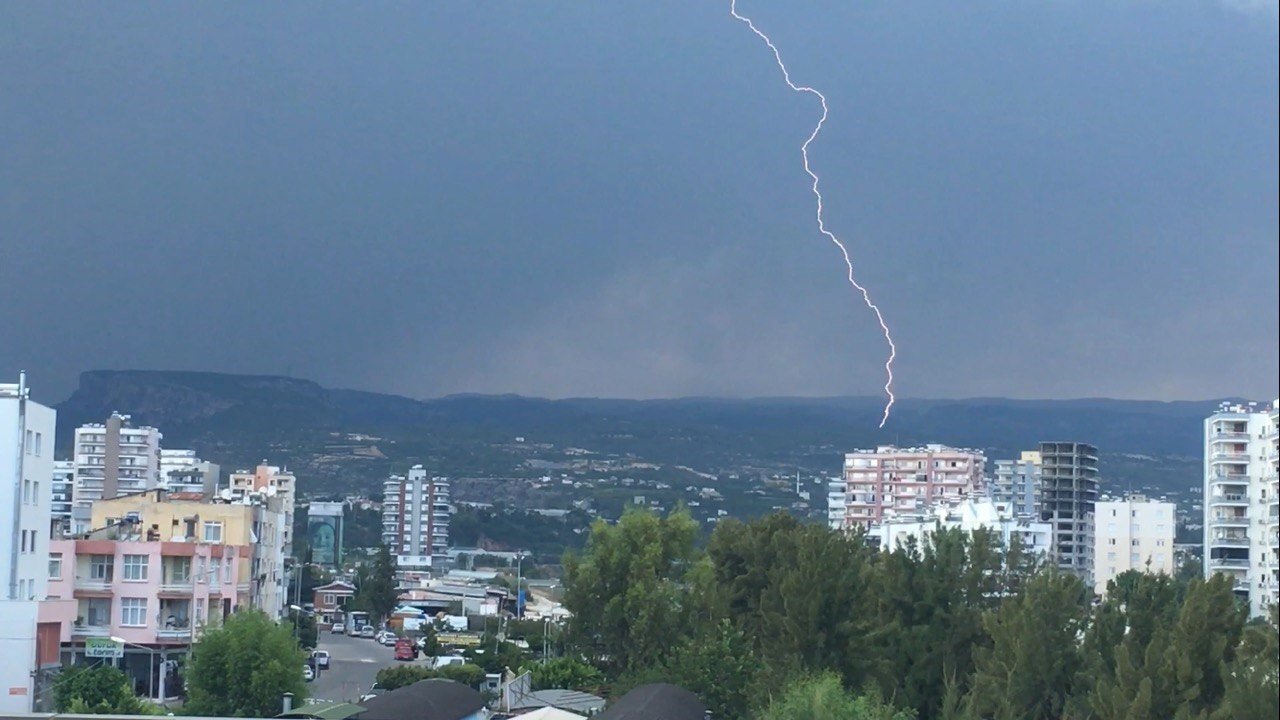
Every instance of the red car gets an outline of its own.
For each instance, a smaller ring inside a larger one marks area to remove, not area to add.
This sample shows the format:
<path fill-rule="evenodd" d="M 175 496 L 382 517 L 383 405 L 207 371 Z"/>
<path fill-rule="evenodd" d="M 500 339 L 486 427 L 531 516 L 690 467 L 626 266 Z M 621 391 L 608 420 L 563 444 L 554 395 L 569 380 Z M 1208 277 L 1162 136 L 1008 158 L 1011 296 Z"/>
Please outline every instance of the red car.
<path fill-rule="evenodd" d="M 417 651 L 412 641 L 407 638 L 398 638 L 395 644 L 394 656 L 396 660 L 404 660 L 411 661 L 415 659 Z"/>

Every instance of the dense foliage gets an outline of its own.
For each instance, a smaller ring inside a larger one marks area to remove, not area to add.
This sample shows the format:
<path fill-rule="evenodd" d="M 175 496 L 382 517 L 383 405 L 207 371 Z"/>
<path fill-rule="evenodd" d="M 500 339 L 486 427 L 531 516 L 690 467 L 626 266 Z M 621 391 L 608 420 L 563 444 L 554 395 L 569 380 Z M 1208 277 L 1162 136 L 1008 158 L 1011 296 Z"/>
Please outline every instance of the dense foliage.
<path fill-rule="evenodd" d="M 282 693 L 291 692 L 298 703 L 307 697 L 307 688 L 302 675 L 306 656 L 300 649 L 291 624 L 277 624 L 260 611 L 241 611 L 233 614 L 220 626 L 209 629 L 196 643 L 186 674 L 188 693 L 186 708 L 200 715 L 232 717 L 237 716 L 271 717 L 279 712 Z"/>
<path fill-rule="evenodd" d="M 67 667 L 58 675 L 53 686 L 55 706 L 59 712 L 83 714 L 125 714 L 140 715 L 159 714 L 158 709 L 150 702 L 134 694 L 128 676 L 116 667 L 105 665 Z"/>
<path fill-rule="evenodd" d="M 372 564 L 360 567 L 357 578 L 358 589 L 351 606 L 352 609 L 368 611 L 379 626 L 389 617 L 396 607 L 398 593 L 394 562 L 386 544 L 380 546 Z"/>
<path fill-rule="evenodd" d="M 473 688 L 479 686 L 485 679 L 485 669 L 470 663 L 461 664 L 452 664 L 436 670 L 419 665 L 399 665 L 382 668 L 376 674 L 376 684 L 388 691 L 397 689 L 426 679 L 439 678 L 456 681 Z"/>
<path fill-rule="evenodd" d="M 697 526 L 683 509 L 663 518 L 642 510 L 629 510 L 616 525 L 596 522 L 582 554 L 566 556 L 565 603 L 574 614 L 565 640 L 569 654 L 587 660 L 616 692 L 639 683 L 664 679 L 699 693 L 717 718 L 833 717 L 938 720 L 1022 720 L 1221 719 L 1277 716 L 1276 624 L 1249 624 L 1226 579 L 1175 578 L 1131 572 L 1114 579 L 1100 604 L 1078 578 L 1036 564 L 1017 544 L 1004 548 L 995 536 L 938 530 L 928 542 L 883 553 L 869 547 L 862 536 L 838 533 L 779 514 L 748 523 L 726 521 L 718 525 L 704 551 L 696 548 Z"/>

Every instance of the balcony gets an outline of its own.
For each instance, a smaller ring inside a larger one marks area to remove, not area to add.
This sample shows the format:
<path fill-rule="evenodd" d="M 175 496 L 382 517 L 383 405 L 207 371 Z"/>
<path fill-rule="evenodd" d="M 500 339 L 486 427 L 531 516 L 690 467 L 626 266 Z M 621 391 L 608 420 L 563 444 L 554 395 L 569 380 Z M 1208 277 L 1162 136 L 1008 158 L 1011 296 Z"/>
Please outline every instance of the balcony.
<path fill-rule="evenodd" d="M 1243 464 L 1247 464 L 1250 459 L 1247 454 L 1239 453 L 1213 453 L 1210 457 L 1211 464 L 1217 465 L 1220 464 L 1228 464 L 1232 465 Z"/>
<path fill-rule="evenodd" d="M 72 628 L 72 635 L 75 637 L 109 637 L 112 631 L 108 625 L 93 625 L 75 624 Z"/>
<path fill-rule="evenodd" d="M 111 577 L 103 578 L 83 578 L 76 576 L 74 583 L 74 590 L 79 591 L 103 593 L 111 593 L 113 581 Z"/>
<path fill-rule="evenodd" d="M 190 595 L 193 591 L 193 581 L 191 577 L 183 578 L 175 578 L 171 577 L 166 579 L 160 584 L 159 592 L 163 594 L 171 594 Z"/>
<path fill-rule="evenodd" d="M 1219 568 L 1236 569 L 1248 569 L 1250 566 L 1250 561 L 1247 559 L 1221 558 L 1215 558 L 1211 557 L 1208 561 L 1208 567 L 1215 569 Z"/>
<path fill-rule="evenodd" d="M 1238 442 L 1243 441 L 1247 442 L 1250 438 L 1248 432 L 1220 431 L 1215 431 L 1210 437 L 1210 442 L 1213 443 L 1227 441 L 1234 441 Z"/>
<path fill-rule="evenodd" d="M 1221 537 L 1215 537 L 1210 539 L 1210 547 L 1247 548 L 1251 545 L 1248 536 L 1223 536 Z"/>
<path fill-rule="evenodd" d="M 1218 495 L 1214 495 L 1209 498 L 1209 506 L 1241 506 L 1246 507 L 1250 504 L 1247 496 L 1243 494 L 1229 493 Z"/>
<path fill-rule="evenodd" d="M 1245 515 L 1225 515 L 1223 516 L 1211 516 L 1208 520 L 1209 525 L 1217 527 L 1248 527 L 1249 523 L 1249 518 Z"/>
<path fill-rule="evenodd" d="M 1248 485 L 1250 481 L 1250 476 L 1245 473 L 1216 473 L 1210 476 L 1210 483 L 1214 485 L 1222 484 L 1237 485 Z"/>

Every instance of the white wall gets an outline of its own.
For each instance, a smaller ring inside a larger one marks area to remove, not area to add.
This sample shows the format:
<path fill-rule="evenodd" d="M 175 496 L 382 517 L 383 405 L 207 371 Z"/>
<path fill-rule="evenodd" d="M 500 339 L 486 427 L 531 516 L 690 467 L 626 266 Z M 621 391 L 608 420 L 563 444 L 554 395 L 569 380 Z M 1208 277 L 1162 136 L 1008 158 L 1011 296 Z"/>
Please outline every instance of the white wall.
<path fill-rule="evenodd" d="M 1095 505 L 1095 593 L 1105 595 L 1107 582 L 1122 573 L 1131 570 L 1172 575 L 1175 569 L 1173 548 L 1176 522 L 1176 504 L 1140 498 L 1100 501 Z"/>

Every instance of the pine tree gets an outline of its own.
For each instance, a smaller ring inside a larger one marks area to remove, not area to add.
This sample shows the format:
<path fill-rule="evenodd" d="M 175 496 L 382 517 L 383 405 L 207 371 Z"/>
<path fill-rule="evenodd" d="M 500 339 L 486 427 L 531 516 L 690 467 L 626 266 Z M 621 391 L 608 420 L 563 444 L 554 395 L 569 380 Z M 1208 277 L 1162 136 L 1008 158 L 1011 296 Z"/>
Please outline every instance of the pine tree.
<path fill-rule="evenodd" d="M 1062 717 L 1070 699 L 1078 690 L 1084 665 L 1079 640 L 1087 616 L 1088 592 L 1077 577 L 1050 570 L 1036 575 L 1028 581 L 1023 595 L 1008 598 L 988 618 L 986 625 L 992 639 L 992 647 L 977 650 L 976 668 L 967 700 L 968 710 L 973 714 L 993 720 L 1052 720 Z"/>

